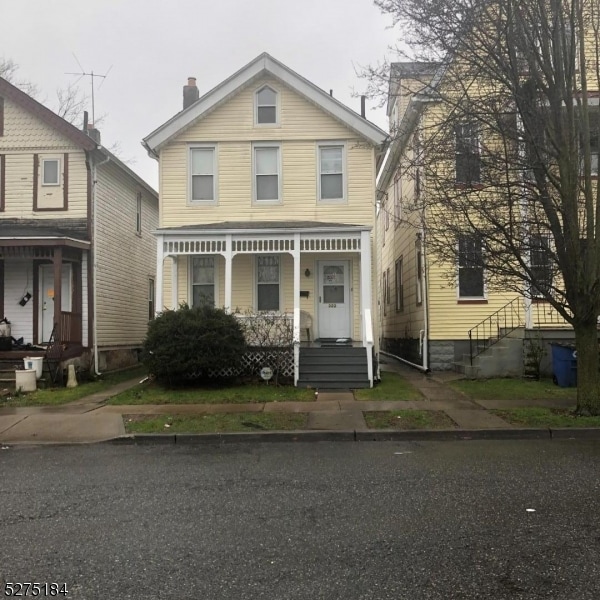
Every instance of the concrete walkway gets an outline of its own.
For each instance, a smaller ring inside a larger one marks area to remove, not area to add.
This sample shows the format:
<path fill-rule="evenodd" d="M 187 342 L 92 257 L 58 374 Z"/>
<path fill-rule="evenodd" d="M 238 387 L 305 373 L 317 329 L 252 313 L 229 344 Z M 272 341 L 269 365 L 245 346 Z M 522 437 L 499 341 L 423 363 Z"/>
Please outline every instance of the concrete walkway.
<path fill-rule="evenodd" d="M 453 376 L 449 374 L 433 376 L 421 373 L 392 359 L 382 358 L 381 370 L 397 372 L 420 391 L 423 399 L 410 401 L 357 401 L 350 391 L 320 392 L 315 402 L 277 402 L 229 404 L 106 405 L 107 399 L 139 384 L 139 378 L 123 382 L 109 389 L 61 406 L 14 408 L 0 407 L 0 443 L 88 443 L 114 439 L 125 435 L 123 415 L 199 415 L 249 412 L 308 413 L 307 429 L 315 432 L 369 432 L 364 417 L 364 412 L 371 411 L 415 410 L 442 411 L 455 423 L 459 431 L 513 431 L 516 435 L 519 431 L 489 411 L 495 409 L 537 406 L 564 408 L 572 404 L 564 400 L 491 401 L 473 400 L 447 386 L 447 380 Z"/>

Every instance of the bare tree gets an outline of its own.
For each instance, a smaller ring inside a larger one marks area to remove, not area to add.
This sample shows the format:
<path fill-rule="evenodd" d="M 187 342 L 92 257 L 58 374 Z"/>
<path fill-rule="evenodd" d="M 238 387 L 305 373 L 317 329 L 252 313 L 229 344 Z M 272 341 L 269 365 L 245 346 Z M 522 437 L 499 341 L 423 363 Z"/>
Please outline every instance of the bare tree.
<path fill-rule="evenodd" d="M 47 103 L 47 99 L 42 99 L 38 86 L 29 81 L 19 78 L 19 66 L 12 59 L 0 59 L 0 76 L 43 104 L 48 104 L 49 108 L 70 123 L 75 124 L 83 119 L 83 113 L 86 107 L 88 100 L 87 96 L 75 85 L 71 84 L 64 88 L 56 88 L 56 101 Z"/>
<path fill-rule="evenodd" d="M 600 0 L 375 0 L 375 4 L 395 19 L 415 60 L 439 63 L 436 75 L 419 93 L 421 112 L 414 129 L 412 163 L 407 168 L 419 178 L 418 212 L 422 217 L 429 253 L 439 261 L 485 271 L 486 283 L 490 289 L 508 290 L 547 301 L 574 329 L 578 354 L 578 413 L 600 415 L 600 386 L 597 323 L 600 306 L 600 195 L 597 183 L 600 122 L 598 105 Z M 389 78 L 389 72 L 376 67 L 368 72 L 373 90 Z"/>

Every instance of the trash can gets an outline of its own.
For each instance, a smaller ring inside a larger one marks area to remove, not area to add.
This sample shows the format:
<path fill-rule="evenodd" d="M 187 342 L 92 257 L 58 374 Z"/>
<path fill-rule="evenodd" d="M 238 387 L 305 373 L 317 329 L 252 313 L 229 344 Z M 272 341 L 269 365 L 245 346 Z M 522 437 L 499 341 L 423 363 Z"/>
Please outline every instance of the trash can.
<path fill-rule="evenodd" d="M 553 380 L 559 387 L 577 387 L 577 353 L 574 346 L 563 344 L 551 343 L 552 352 Z"/>
<path fill-rule="evenodd" d="M 22 360 L 24 360 L 24 367 L 26 370 L 30 369 L 34 369 L 36 372 L 36 379 L 40 379 L 42 375 L 43 371 L 43 363 L 44 357 L 27 357 Z"/>

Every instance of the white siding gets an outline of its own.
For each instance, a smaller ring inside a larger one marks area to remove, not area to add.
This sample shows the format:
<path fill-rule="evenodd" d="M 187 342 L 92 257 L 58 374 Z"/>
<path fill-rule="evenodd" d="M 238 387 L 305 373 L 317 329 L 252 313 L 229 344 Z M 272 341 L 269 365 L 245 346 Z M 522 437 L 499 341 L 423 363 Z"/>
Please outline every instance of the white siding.
<path fill-rule="evenodd" d="M 156 240 L 151 233 L 158 225 L 157 200 L 111 162 L 99 167 L 96 176 L 96 234 L 97 270 L 95 284 L 97 288 L 97 342 L 100 347 L 137 346 L 141 344 L 146 335 L 148 320 L 148 280 L 155 277 L 156 263 Z M 136 234 L 136 192 L 142 192 L 142 234 Z"/>
<path fill-rule="evenodd" d="M 5 155 L 5 209 L 2 215 L 9 218 L 47 219 L 53 216 L 60 218 L 85 218 L 87 214 L 87 174 L 85 162 L 85 153 L 66 137 L 29 112 L 5 98 L 4 108 L 5 116 L 4 136 L 0 136 L 0 154 Z M 38 206 L 42 208 L 63 208 L 63 192 L 64 154 L 69 153 L 68 166 L 68 198 L 69 210 L 46 210 L 39 212 L 33 212 L 34 154 L 38 154 L 39 159 L 38 174 Z M 42 186 L 41 168 L 43 158 L 59 158 L 61 166 L 61 184 L 57 186 Z"/>
<path fill-rule="evenodd" d="M 33 298 L 23 307 L 17 304 L 26 292 L 33 294 L 33 264 L 30 259 L 16 260 L 5 260 L 4 265 L 4 315 L 11 323 L 11 334 L 16 339 L 23 337 L 25 343 L 33 343 L 33 309 L 34 303 Z"/>

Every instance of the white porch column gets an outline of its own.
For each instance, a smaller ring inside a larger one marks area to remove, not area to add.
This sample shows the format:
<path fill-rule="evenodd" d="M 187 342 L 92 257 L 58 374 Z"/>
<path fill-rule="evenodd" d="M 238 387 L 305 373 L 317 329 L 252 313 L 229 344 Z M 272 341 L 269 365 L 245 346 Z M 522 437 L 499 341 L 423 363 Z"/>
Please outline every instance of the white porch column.
<path fill-rule="evenodd" d="M 172 273 L 171 271 L 172 279 L 172 297 L 171 301 L 172 305 L 172 310 L 177 310 L 179 304 L 178 301 L 178 262 L 179 256 L 176 254 L 171 256 L 172 262 Z"/>
<path fill-rule="evenodd" d="M 293 276 L 294 283 L 293 288 L 294 297 L 293 302 L 293 333 L 294 355 L 294 385 L 297 385 L 299 377 L 299 357 L 300 335 L 300 262 L 301 255 L 300 252 L 300 233 L 294 233 L 294 244 L 292 254 L 294 263 Z"/>
<path fill-rule="evenodd" d="M 163 236 L 159 235 L 157 238 L 157 258 L 156 281 L 156 302 L 155 311 L 157 315 L 162 312 L 163 308 L 163 263 L 164 259 L 163 250 Z"/>
<path fill-rule="evenodd" d="M 224 307 L 227 312 L 231 312 L 232 300 L 232 262 L 233 258 L 232 241 L 232 234 L 226 234 L 226 246 L 224 254 L 225 262 L 225 290 Z"/>
<path fill-rule="evenodd" d="M 372 276 L 370 231 L 361 231 L 361 253 L 360 270 L 361 292 L 361 314 L 364 321 L 365 309 L 371 309 L 372 297 Z M 363 322 L 363 335 L 365 330 Z"/>

